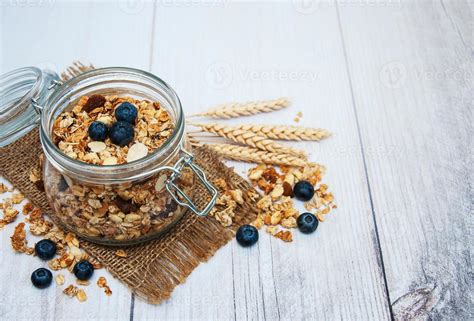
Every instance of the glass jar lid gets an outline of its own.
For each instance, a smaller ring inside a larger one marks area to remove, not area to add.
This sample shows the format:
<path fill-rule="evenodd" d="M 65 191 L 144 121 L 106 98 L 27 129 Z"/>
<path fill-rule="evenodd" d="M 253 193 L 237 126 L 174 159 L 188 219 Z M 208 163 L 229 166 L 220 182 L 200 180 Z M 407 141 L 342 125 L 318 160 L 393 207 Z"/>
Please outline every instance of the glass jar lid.
<path fill-rule="evenodd" d="M 10 72 L 0 75 L 0 147 L 3 147 L 13 142 L 29 132 L 39 124 L 40 114 L 36 109 L 35 105 L 43 105 L 50 95 L 52 87 L 59 83 L 59 77 L 55 72 L 48 70 L 44 70 L 34 67 L 25 67 L 10 71 Z"/>

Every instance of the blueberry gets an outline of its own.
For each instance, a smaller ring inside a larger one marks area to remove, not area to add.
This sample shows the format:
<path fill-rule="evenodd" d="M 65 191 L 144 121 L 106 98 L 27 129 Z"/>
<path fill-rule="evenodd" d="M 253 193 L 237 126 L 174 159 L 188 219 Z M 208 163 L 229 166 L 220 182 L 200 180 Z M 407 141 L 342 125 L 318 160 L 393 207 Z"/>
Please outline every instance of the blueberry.
<path fill-rule="evenodd" d="M 122 147 L 128 144 L 133 140 L 134 136 L 134 129 L 132 125 L 126 122 L 121 121 L 117 121 L 119 122 L 114 123 L 111 128 L 110 131 L 110 138 L 113 143 Z"/>
<path fill-rule="evenodd" d="M 94 270 L 93 266 L 89 261 L 85 260 L 81 260 L 74 266 L 73 271 L 76 277 L 80 280 L 81 280 L 85 281 L 90 279 L 93 274 Z"/>
<path fill-rule="evenodd" d="M 294 185 L 294 194 L 296 198 L 302 201 L 307 201 L 311 200 L 314 194 L 314 188 L 312 184 L 310 182 L 306 181 L 300 181 Z"/>
<path fill-rule="evenodd" d="M 48 239 L 44 239 L 35 244 L 35 252 L 38 257 L 43 260 L 49 260 L 53 258 L 55 256 L 56 252 L 56 244 L 52 241 Z"/>
<path fill-rule="evenodd" d="M 109 131 L 107 126 L 103 123 L 98 121 L 93 121 L 95 122 L 91 123 L 88 129 L 88 133 L 90 138 L 94 141 L 104 141 L 107 137 L 108 131 Z"/>
<path fill-rule="evenodd" d="M 246 247 L 250 246 L 254 244 L 258 241 L 259 237 L 259 235 L 258 231 L 254 226 L 250 225 L 243 225 L 237 230 L 236 237 L 238 243 L 242 246 Z"/>
<path fill-rule="evenodd" d="M 317 228 L 319 223 L 315 215 L 311 213 L 304 213 L 297 217 L 297 223 L 299 230 L 303 233 L 308 234 L 314 232 Z"/>
<path fill-rule="evenodd" d="M 137 109 L 134 105 L 128 102 L 124 102 L 117 107 L 115 111 L 115 116 L 117 120 L 117 121 L 121 121 L 126 122 L 132 124 L 134 124 L 138 114 Z"/>
<path fill-rule="evenodd" d="M 52 272 L 47 269 L 43 268 L 39 268 L 33 272 L 31 276 L 31 280 L 34 286 L 40 289 L 42 289 L 46 288 L 51 284 L 52 280 Z"/>

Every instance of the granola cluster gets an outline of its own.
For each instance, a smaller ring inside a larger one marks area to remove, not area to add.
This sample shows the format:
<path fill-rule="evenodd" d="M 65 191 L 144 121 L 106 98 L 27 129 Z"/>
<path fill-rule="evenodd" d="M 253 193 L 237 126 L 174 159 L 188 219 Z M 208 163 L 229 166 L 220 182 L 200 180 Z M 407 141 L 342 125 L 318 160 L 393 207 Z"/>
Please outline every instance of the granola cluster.
<path fill-rule="evenodd" d="M 257 204 L 257 207 L 260 211 L 258 217 L 252 224 L 258 229 L 265 225 L 268 233 L 286 242 L 292 242 L 292 234 L 290 230 L 297 227 L 297 218 L 300 214 L 295 207 L 292 199 L 294 186 L 298 181 L 305 180 L 316 186 L 315 194 L 311 200 L 305 203 L 305 208 L 315 214 L 319 221 L 324 221 L 324 215 L 328 213 L 331 209 L 336 207 L 332 193 L 328 192 L 328 185 L 320 183 L 325 170 L 324 166 L 317 164 L 309 164 L 304 167 L 286 167 L 282 166 L 279 171 L 273 166 L 261 164 L 249 170 L 248 177 L 255 187 L 259 188 L 264 194 Z"/>
<path fill-rule="evenodd" d="M 242 205 L 244 202 L 243 194 L 242 190 L 238 189 L 230 189 L 226 181 L 222 178 L 218 178 L 213 181 L 214 185 L 220 192 L 215 205 L 208 215 L 215 218 L 222 226 L 227 227 L 231 226 L 233 223 L 233 219 L 235 215 L 235 211 L 238 205 Z"/>
<path fill-rule="evenodd" d="M 99 165 L 116 165 L 136 160 L 145 156 L 162 146 L 174 130 L 174 124 L 167 110 L 161 106 L 159 102 L 151 102 L 147 100 L 139 100 L 131 97 L 94 95 L 90 97 L 83 96 L 68 110 L 61 113 L 55 121 L 53 127 L 53 140 L 61 151 L 70 157 L 87 163 Z M 134 127 L 135 134 L 132 142 L 122 147 L 115 144 L 108 138 L 104 141 L 93 141 L 88 134 L 88 130 L 91 123 L 98 121 L 110 127 L 115 120 L 114 110 L 125 101 L 137 107 L 138 115 Z"/>

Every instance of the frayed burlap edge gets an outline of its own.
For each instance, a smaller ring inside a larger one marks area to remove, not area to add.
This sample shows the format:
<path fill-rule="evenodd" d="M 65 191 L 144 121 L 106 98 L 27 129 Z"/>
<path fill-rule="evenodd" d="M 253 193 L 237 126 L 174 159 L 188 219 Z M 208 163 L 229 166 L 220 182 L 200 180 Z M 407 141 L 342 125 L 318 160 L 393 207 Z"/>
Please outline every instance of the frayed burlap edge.
<path fill-rule="evenodd" d="M 245 204 L 237 208 L 234 223 L 230 228 L 223 227 L 213 218 L 201 218 L 188 212 L 179 223 L 163 236 L 146 243 L 125 248 L 127 254 L 127 258 L 121 258 L 115 255 L 117 248 L 104 247 L 82 240 L 82 247 L 92 256 L 99 260 L 110 273 L 126 285 L 139 297 L 151 303 L 157 304 L 170 297 L 174 288 L 185 281 L 187 277 L 201 262 L 205 262 L 214 255 L 216 251 L 232 239 L 238 226 L 248 223 L 256 218 L 256 200 L 249 199 L 246 192 L 252 188 L 250 184 L 221 162 L 216 154 L 206 147 L 201 147 L 194 150 L 196 163 L 203 168 L 209 179 L 224 178 L 231 188 L 238 188 L 244 191 Z M 17 188 L 34 204 L 39 207 L 46 213 L 50 213 L 50 208 L 44 193 L 37 188 L 29 179 L 29 172 L 38 165 L 38 155 L 42 153 L 37 128 L 20 139 L 6 147 L 0 149 L 0 174 L 8 180 Z M 206 190 L 199 184 L 195 195 L 203 195 L 195 201 L 200 207 L 208 201 Z"/>

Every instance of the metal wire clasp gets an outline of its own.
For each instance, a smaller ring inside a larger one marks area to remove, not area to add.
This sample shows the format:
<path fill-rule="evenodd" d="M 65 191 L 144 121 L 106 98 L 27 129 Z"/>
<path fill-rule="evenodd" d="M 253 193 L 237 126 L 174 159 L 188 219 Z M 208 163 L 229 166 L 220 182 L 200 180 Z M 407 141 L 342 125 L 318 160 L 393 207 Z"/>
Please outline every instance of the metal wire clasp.
<path fill-rule="evenodd" d="M 186 207 L 193 211 L 196 215 L 201 216 L 206 216 L 215 204 L 217 197 L 218 193 L 216 189 L 207 179 L 203 170 L 193 163 L 193 155 L 182 148 L 181 149 L 184 154 L 184 156 L 180 158 L 174 166 L 171 175 L 166 183 L 166 188 L 167 190 L 178 204 Z M 212 196 L 211 200 L 209 202 L 201 212 L 197 207 L 187 195 L 174 183 L 175 179 L 181 175 L 182 169 L 186 166 L 190 167 L 191 169 Z M 186 200 L 186 202 L 182 202 L 179 198 L 174 191 L 180 196 Z"/>
<path fill-rule="evenodd" d="M 39 104 L 36 98 L 32 98 L 31 101 L 31 103 L 35 110 L 40 116 L 43 110 L 45 108 Z M 58 86 L 60 86 L 64 83 L 62 81 L 56 80 L 53 79 L 50 84 L 47 88 L 49 90 L 53 89 Z"/>

